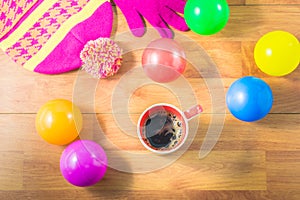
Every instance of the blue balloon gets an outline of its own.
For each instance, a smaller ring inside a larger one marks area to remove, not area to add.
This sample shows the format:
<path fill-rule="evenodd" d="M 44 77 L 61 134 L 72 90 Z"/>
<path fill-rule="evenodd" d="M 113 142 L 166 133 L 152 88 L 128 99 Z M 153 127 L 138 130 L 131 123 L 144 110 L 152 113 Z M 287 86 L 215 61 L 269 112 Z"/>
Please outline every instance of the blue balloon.
<path fill-rule="evenodd" d="M 250 122 L 256 121 L 261 119 L 265 117 L 270 111 L 272 107 L 273 102 L 273 98 L 272 91 L 268 84 L 261 79 L 252 76 L 248 76 L 239 79 L 234 82 L 230 87 L 227 93 L 226 100 L 227 106 L 231 113 L 237 118 L 243 121 Z"/>

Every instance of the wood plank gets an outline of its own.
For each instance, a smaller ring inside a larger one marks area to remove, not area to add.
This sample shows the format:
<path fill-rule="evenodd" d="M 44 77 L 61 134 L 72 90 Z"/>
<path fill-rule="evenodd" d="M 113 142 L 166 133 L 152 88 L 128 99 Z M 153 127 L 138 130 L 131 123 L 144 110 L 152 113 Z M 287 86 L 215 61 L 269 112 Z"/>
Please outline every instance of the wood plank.
<path fill-rule="evenodd" d="M 6 191 L 0 192 L 0 198 L 9 200 L 20 199 L 38 199 L 49 200 L 58 199 L 71 200 L 79 198 L 85 200 L 113 200 L 118 199 L 125 200 L 129 199 L 138 200 L 143 198 L 152 199 L 172 199 L 177 198 L 185 200 L 189 199 L 187 195 L 186 195 L 181 191 L 165 191 L 161 192 L 155 191 L 144 191 L 122 190 L 123 191 L 117 190 L 99 190 L 96 188 L 93 189 L 89 188 L 88 189 L 84 188 L 76 188 L 78 189 L 68 190 L 31 190 L 25 191 L 19 190 L 10 192 Z"/>
<path fill-rule="evenodd" d="M 33 92 L 25 100 L 23 96 L 27 94 L 21 84 L 21 83 L 14 83 L 9 88 L 5 87 L 11 84 L 4 81 L 0 87 L 6 90 L 6 95 L 1 96 L 2 105 L 0 108 L 2 113 L 6 113 L 10 112 L 15 113 L 33 113 L 37 112 L 40 106 L 50 99 L 61 98 L 72 100 L 72 89 L 72 84 L 64 84 L 64 78 L 51 84 L 53 85 L 45 86 L 49 89 L 45 90 L 41 84 L 33 85 L 34 81 L 35 80 L 27 79 L 22 83 L 26 82 L 31 86 Z M 270 78 L 263 78 L 272 87 L 274 98 L 274 104 L 271 113 L 299 113 L 300 111 L 297 101 L 299 94 L 299 84 L 297 79 L 278 78 L 274 79 Z M 133 112 L 141 112 L 148 106 L 154 103 L 161 102 L 173 103 L 173 104 L 178 105 L 174 98 L 188 97 L 184 93 L 180 94 L 172 94 L 163 87 L 155 85 L 141 88 L 135 92 L 131 99 L 129 110 Z M 96 100 L 95 104 L 96 112 L 101 113 L 107 113 L 112 112 L 111 101 L 111 94 L 118 83 L 118 80 L 112 79 L 108 81 L 100 81 L 96 93 Z M 205 82 L 201 79 L 188 79 L 193 88 L 197 100 L 204 108 L 205 112 L 212 112 L 212 107 L 210 95 L 210 90 L 206 87 Z M 81 101 L 79 106 L 82 108 L 82 112 L 95 112 L 93 106 L 92 109 L 85 109 L 85 102 Z M 226 89 L 237 79 L 223 79 L 224 85 Z M 93 99 L 93 94 L 85 94 L 91 96 L 85 98 Z M 55 92 L 57 87 L 61 88 L 61 92 Z M 180 86 L 184 92 L 185 85 Z M 129 101 L 125 99 L 121 99 L 118 101 Z M 41 78 L 40 83 L 45 82 Z M 195 95 L 188 93 L 192 97 Z M 155 89 L 155 93 L 151 92 Z M 120 102 L 116 102 L 117 106 Z"/>
<path fill-rule="evenodd" d="M 158 199 L 174 199 L 191 200 L 204 199 L 215 200 L 222 199 L 243 200 L 260 199 L 271 200 L 276 199 L 280 199 L 299 200 L 299 191 L 296 190 L 292 191 L 243 191 L 245 190 L 239 191 L 234 190 L 232 191 L 215 191 L 217 190 L 207 191 L 192 190 L 184 191 L 167 191 L 157 192 L 156 190 L 150 191 L 130 191 L 126 190 L 120 191 L 105 191 L 94 189 L 79 189 L 74 190 L 60 190 L 58 193 L 57 190 L 50 190 L 44 191 L 36 190 L 24 191 L 20 190 L 10 191 L 4 191 L 0 192 L 0 198 L 9 200 L 20 199 L 38 199 L 42 198 L 45 200 L 53 200 L 53 198 L 56 198 L 68 200 L 72 200 L 77 198 L 93 200 L 122 199 L 129 199 L 138 200 L 142 198 L 146 198 L 151 200 Z"/>
<path fill-rule="evenodd" d="M 73 80 L 77 74 L 75 72 L 52 76 L 33 73 L 27 70 L 23 69 L 12 61 L 1 51 L 0 67 L 5 75 L 0 77 L 0 90 L 1 94 L 0 99 L 1 104 L 0 107 L 1 113 L 33 113 L 38 111 L 39 106 L 43 104 L 47 101 L 51 99 L 59 98 L 72 99 L 72 90 L 69 88 L 72 88 Z"/>
<path fill-rule="evenodd" d="M 299 129 L 299 119 L 300 115 L 290 114 L 292 115 L 284 115 L 270 114 L 266 119 L 256 123 L 247 123 L 239 121 L 230 115 L 226 115 L 224 127 L 218 143 L 215 147 L 215 150 L 274 150 L 285 150 L 294 151 L 298 149 L 300 139 L 297 134 Z M 15 151 L 16 149 L 20 151 L 33 152 L 43 149 L 52 151 L 58 147 L 45 143 L 36 132 L 34 125 L 35 115 L 27 115 L 0 115 L 0 123 L 5 131 L 0 134 L 0 139 L 3 143 L 0 147 L 0 151 L 5 152 Z M 97 119 L 91 114 L 84 114 L 84 125 L 80 137 L 83 139 L 93 139 L 98 140 L 97 135 L 102 133 L 97 132 L 94 126 L 98 126 L 98 121 L 105 135 L 109 140 L 120 148 L 126 150 L 143 150 L 144 148 L 136 137 L 136 124 L 140 114 L 132 114 L 129 119 L 132 123 L 118 124 L 113 117 L 120 117 L 126 120 L 127 114 L 114 116 L 110 114 L 101 114 L 97 115 Z M 191 150 L 199 150 L 211 122 L 212 116 L 207 114 L 200 115 L 200 124 L 193 142 L 190 147 Z M 193 121 L 190 127 L 194 126 L 197 121 Z M 15 124 L 12 124 L 11 121 L 19 121 Z"/>
<path fill-rule="evenodd" d="M 183 34 L 186 36 L 197 41 L 225 41 L 229 40 L 234 41 L 256 41 L 264 34 L 271 31 L 276 30 L 284 30 L 289 32 L 293 34 L 299 38 L 300 34 L 299 28 L 300 26 L 299 17 L 298 15 L 300 7 L 299 3 L 292 6 L 287 5 L 273 6 L 264 5 L 238 6 L 230 6 L 230 17 L 228 23 L 224 29 L 220 32 L 214 35 L 210 36 L 202 36 L 194 33 L 190 31 Z M 125 19 L 123 15 L 118 14 L 117 17 L 118 33 L 123 33 L 128 31 L 128 27 Z M 122 13 L 118 8 L 116 13 Z M 175 31 L 177 35 L 182 33 Z M 152 27 L 148 24 L 147 22 L 147 27 Z"/>
<path fill-rule="evenodd" d="M 32 152 L 39 151 L 42 149 L 53 151 L 56 147 L 45 142 L 38 134 L 35 129 L 35 120 L 36 114 L 0 114 L 0 124 L 4 131 L 1 131 L 0 137 L 1 143 L 0 148 L 0 152 L 9 152 L 18 150 L 22 152 Z"/>
<path fill-rule="evenodd" d="M 266 153 L 267 176 L 268 189 L 271 190 L 282 190 L 282 188 L 285 188 L 285 190 L 298 190 L 299 192 L 300 178 L 300 167 L 299 169 L 300 161 L 299 159 L 300 155 L 300 151 L 270 151 Z"/>
<path fill-rule="evenodd" d="M 193 67 L 190 63 L 200 62 L 202 64 L 206 64 L 205 62 L 197 61 L 200 60 L 211 59 L 213 62 L 215 67 L 218 68 L 220 75 L 225 78 L 233 78 L 240 77 L 242 74 L 242 72 L 241 42 L 237 41 L 196 41 L 182 37 L 177 40 L 177 41 L 182 48 L 184 48 L 187 61 L 189 65 L 186 68 L 184 74 L 185 77 L 193 78 L 197 78 L 201 77 L 199 73 L 195 68 L 205 69 L 205 67 L 214 67 L 210 65 L 208 66 L 195 66 Z M 123 55 L 123 62 L 122 66 L 117 74 L 112 77 L 118 79 L 135 67 L 139 67 L 142 66 L 141 59 L 144 51 L 137 48 L 132 47 L 130 52 Z M 143 45 L 140 45 L 143 49 L 147 47 L 148 43 L 142 41 Z M 203 51 L 207 54 L 202 56 L 201 52 L 196 51 L 199 49 Z M 211 76 L 207 76 L 207 78 L 211 78 L 215 77 L 213 73 Z M 132 40 L 135 38 L 129 38 L 128 40 Z M 194 49 L 197 44 L 198 49 Z M 125 45 L 120 42 L 121 46 Z"/>
<path fill-rule="evenodd" d="M 244 5 L 246 0 L 227 0 L 227 3 L 230 5 Z M 113 6 L 115 7 L 117 5 L 112 1 L 114 0 L 111 1 Z"/>
<path fill-rule="evenodd" d="M 23 166 L 24 156 L 23 152 L 19 150 L 15 147 L 15 151 L 0 151 L 0 191 L 7 190 L 5 191 L 23 189 Z"/>
<path fill-rule="evenodd" d="M 264 119 L 258 122 L 254 123 L 248 123 L 242 122 L 229 115 L 226 116 L 224 127 L 221 135 L 218 142 L 214 148 L 214 150 L 248 150 L 288 150 L 293 151 L 297 150 L 299 145 L 300 139 L 296 132 L 300 129 L 298 123 L 300 115 L 284 115 L 270 114 Z M 208 129 L 210 123 L 211 117 L 202 115 L 200 118 L 200 127 L 190 149 L 199 149 L 205 135 Z"/>
<path fill-rule="evenodd" d="M 293 34 L 299 39 L 300 33 L 300 23 L 298 19 L 299 18 L 298 14 L 300 9 L 300 5 L 288 6 L 290 5 L 274 6 L 266 6 L 258 5 L 256 6 L 230 6 L 230 17 L 228 23 L 223 30 L 216 34 L 212 36 L 201 36 L 197 34 L 190 32 L 185 33 L 185 35 L 197 41 L 225 41 L 229 40 L 234 41 L 256 41 L 262 36 L 267 33 L 271 31 L 278 30 L 282 30 L 287 31 Z"/>
<path fill-rule="evenodd" d="M 128 80 L 129 85 L 119 85 L 118 81 L 102 82 L 98 83 L 103 87 L 97 87 L 95 103 L 95 109 L 97 113 L 101 113 L 116 112 L 124 107 L 129 100 L 128 111 L 134 113 L 141 113 L 149 106 L 155 103 L 164 102 L 173 104 L 177 106 L 182 105 L 182 99 L 190 98 L 191 103 L 195 97 L 198 103 L 202 105 L 204 109 L 204 113 L 209 113 L 213 112 L 213 109 L 218 109 L 212 106 L 211 93 L 220 89 L 210 85 L 211 89 L 205 84 L 211 79 L 186 79 L 193 89 L 189 90 L 188 85 L 184 84 L 178 84 L 174 83 L 168 87 L 171 91 L 167 89 L 162 85 L 153 84 L 152 86 L 147 86 L 137 85 L 136 89 L 130 99 L 127 98 L 128 94 L 135 88 L 130 85 L 132 84 L 144 81 L 143 77 L 139 78 L 136 75 L 134 80 Z M 275 78 L 263 78 L 264 81 L 269 84 L 272 90 L 274 101 L 271 113 L 299 113 L 300 109 L 298 105 L 298 98 L 300 94 L 299 83 L 298 85 L 299 79 Z M 224 94 L 225 95 L 229 87 L 237 79 L 222 79 L 225 91 Z M 123 92 L 117 96 L 121 96 L 118 101 L 114 100 L 113 104 L 110 103 L 113 101 L 110 94 L 112 90 L 114 92 L 118 91 Z M 220 105 L 225 105 L 221 103 L 226 97 L 221 95 L 214 94 L 219 97 L 218 100 L 215 96 L 214 99 Z M 194 104 L 189 104 L 182 109 L 186 109 Z M 220 113 L 225 111 L 221 109 Z M 210 81 L 214 83 L 214 80 Z M 179 90 L 183 92 L 178 92 Z"/>
<path fill-rule="evenodd" d="M 267 5 L 265 4 L 270 5 L 298 5 L 300 4 L 298 0 L 245 0 L 245 5 Z"/>
<path fill-rule="evenodd" d="M 245 1 L 247 0 L 229 0 L 226 2 L 230 5 L 245 5 Z"/>
<path fill-rule="evenodd" d="M 103 180 L 96 185 L 91 187 L 91 189 L 108 190 L 182 190 L 196 189 L 201 190 L 209 189 L 228 190 L 232 189 L 243 190 L 265 190 L 266 182 L 265 161 L 264 152 L 254 151 L 214 151 L 208 159 L 200 160 L 197 159 L 198 152 L 189 151 L 175 163 L 163 169 L 145 174 L 135 174 L 133 179 L 132 174 L 119 172 L 109 168 Z M 31 153 L 26 155 L 24 162 L 24 189 L 29 190 L 39 189 L 40 190 L 48 190 L 73 189 L 73 186 L 67 183 L 60 174 L 59 167 L 59 153 L 51 152 L 47 152 Z M 153 184 L 153 180 L 164 180 L 162 184 Z"/>
<path fill-rule="evenodd" d="M 239 121 L 230 115 L 226 115 L 224 127 L 218 142 L 213 150 L 229 150 L 227 151 L 236 150 L 297 150 L 299 145 L 300 139 L 297 134 L 297 130 L 300 128 L 298 123 L 300 115 L 274 115 L 270 114 L 266 119 L 256 123 L 247 123 Z M 131 115 L 132 124 L 120 124 L 116 123 L 112 115 L 107 114 L 103 115 L 98 115 L 98 119 L 105 135 L 112 143 L 125 150 L 141 150 L 144 148 L 136 137 L 136 125 L 139 115 Z M 204 114 L 200 116 L 200 124 L 195 137 L 189 149 L 192 150 L 199 150 L 211 122 L 211 116 Z M 84 138 L 92 138 L 88 129 L 83 131 L 81 136 Z M 84 121 L 92 121 L 91 119 Z M 123 140 L 119 140 L 121 136 Z M 120 118 L 125 120 L 125 117 Z M 120 117 L 118 115 L 114 117 Z"/>
<path fill-rule="evenodd" d="M 188 197 L 188 199 L 200 199 L 198 198 L 210 200 L 225 199 L 242 200 L 261 199 L 267 200 L 280 199 L 285 199 L 298 200 L 299 198 L 300 192 L 296 190 L 282 191 L 275 190 L 273 191 L 221 191 L 201 191 L 194 190 L 190 191 L 185 192 Z"/>

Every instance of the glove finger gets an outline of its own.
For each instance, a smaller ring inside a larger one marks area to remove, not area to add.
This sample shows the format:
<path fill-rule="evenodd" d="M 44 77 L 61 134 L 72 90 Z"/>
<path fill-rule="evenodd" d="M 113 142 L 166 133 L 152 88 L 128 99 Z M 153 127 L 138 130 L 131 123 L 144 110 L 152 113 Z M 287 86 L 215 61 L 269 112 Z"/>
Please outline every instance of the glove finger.
<path fill-rule="evenodd" d="M 155 15 L 151 13 L 141 13 L 148 22 L 158 31 L 161 36 L 161 37 L 168 38 L 173 38 L 174 35 L 173 32 L 172 32 L 164 21 L 159 14 Z"/>
<path fill-rule="evenodd" d="M 134 9 L 122 9 L 122 6 L 119 6 L 119 7 L 121 10 L 126 19 L 128 25 L 133 35 L 137 36 L 135 37 L 140 37 L 144 35 L 145 31 L 145 25 L 142 19 L 142 18 L 138 12 Z"/>
<path fill-rule="evenodd" d="M 184 12 L 184 8 L 186 4 L 186 1 L 184 0 L 168 0 L 166 4 L 166 6 L 175 11 L 176 12 L 183 14 Z"/>
<path fill-rule="evenodd" d="M 185 31 L 189 30 L 189 28 L 186 23 L 183 17 L 179 16 L 176 12 L 167 7 L 164 7 L 161 11 L 161 15 L 164 20 L 171 26 L 181 31 Z"/>

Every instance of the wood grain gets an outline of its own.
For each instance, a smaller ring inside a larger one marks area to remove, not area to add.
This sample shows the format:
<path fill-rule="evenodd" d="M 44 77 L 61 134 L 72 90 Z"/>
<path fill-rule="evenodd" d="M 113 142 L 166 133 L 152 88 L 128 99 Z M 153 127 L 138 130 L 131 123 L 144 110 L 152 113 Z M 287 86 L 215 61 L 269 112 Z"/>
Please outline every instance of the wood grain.
<path fill-rule="evenodd" d="M 290 32 L 300 39 L 300 5 L 298 0 L 229 0 L 231 14 L 227 26 L 218 34 L 211 36 L 201 36 L 191 32 L 180 33 L 192 40 L 205 51 L 215 65 L 202 66 L 205 73 L 199 73 L 196 66 L 191 64 L 196 54 L 195 49 L 183 42 L 189 62 L 181 80 L 170 84 L 157 84 L 148 80 L 142 72 L 141 61 L 142 50 L 138 49 L 124 55 L 122 67 L 118 73 L 111 78 L 96 82 L 78 71 L 52 76 L 36 74 L 23 69 L 11 61 L 9 57 L 0 50 L 0 67 L 2 71 L 0 77 L 0 199 L 145 199 L 236 199 L 240 200 L 267 199 L 281 199 L 296 200 L 300 199 L 300 138 L 299 134 L 300 126 L 300 70 L 299 66 L 293 73 L 283 77 L 270 77 L 260 71 L 254 62 L 253 51 L 257 40 L 267 32 L 280 29 Z M 196 103 L 202 104 L 204 111 L 200 117 L 189 122 L 192 131 L 189 137 L 191 144 L 183 155 L 172 164 L 159 170 L 141 174 L 121 172 L 109 167 L 103 180 L 94 186 L 87 188 L 78 188 L 67 183 L 61 175 L 59 167 L 60 156 L 65 147 L 51 145 L 42 140 L 36 132 L 34 124 L 37 110 L 47 101 L 56 98 L 73 99 L 83 112 L 84 124 L 79 139 L 91 139 L 105 146 L 108 153 L 114 150 L 113 144 L 120 149 L 109 157 L 110 162 L 118 159 L 119 164 L 131 169 L 132 165 L 121 152 L 148 153 L 136 137 L 136 124 L 141 113 L 151 104 L 163 102 L 170 103 L 184 110 Z M 230 86 L 236 79 L 250 75 L 260 77 L 272 87 L 274 102 L 271 112 L 262 120 L 252 123 L 246 123 L 235 119 L 224 105 L 225 94 Z M 212 118 L 222 115 L 225 119 L 221 135 L 212 152 L 203 159 L 199 159 L 199 150 L 211 124 L 215 125 Z M 125 18 L 119 9 L 114 7 L 115 17 L 113 31 L 113 36 L 129 31 Z M 222 92 L 217 99 L 212 99 L 212 92 Z M 103 136 L 110 141 L 110 145 L 104 144 Z M 200 63 L 206 64 L 203 57 Z M 216 106 L 214 100 L 220 104 Z"/>
<path fill-rule="evenodd" d="M 256 5 L 260 4 L 267 5 L 298 5 L 300 4 L 298 0 L 245 0 L 245 4 L 248 5 Z"/>

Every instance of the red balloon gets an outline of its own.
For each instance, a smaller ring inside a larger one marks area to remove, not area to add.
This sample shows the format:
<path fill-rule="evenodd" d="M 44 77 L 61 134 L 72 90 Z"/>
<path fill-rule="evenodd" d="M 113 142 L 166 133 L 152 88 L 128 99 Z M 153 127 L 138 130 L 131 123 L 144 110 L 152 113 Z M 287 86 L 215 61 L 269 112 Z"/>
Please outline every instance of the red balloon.
<path fill-rule="evenodd" d="M 165 83 L 170 82 L 175 80 L 184 72 L 186 65 L 185 53 L 178 43 L 172 39 L 165 38 L 161 38 L 151 42 L 146 48 L 143 53 L 142 58 L 142 63 L 144 71 L 147 76 L 154 81 L 161 83 Z"/>

